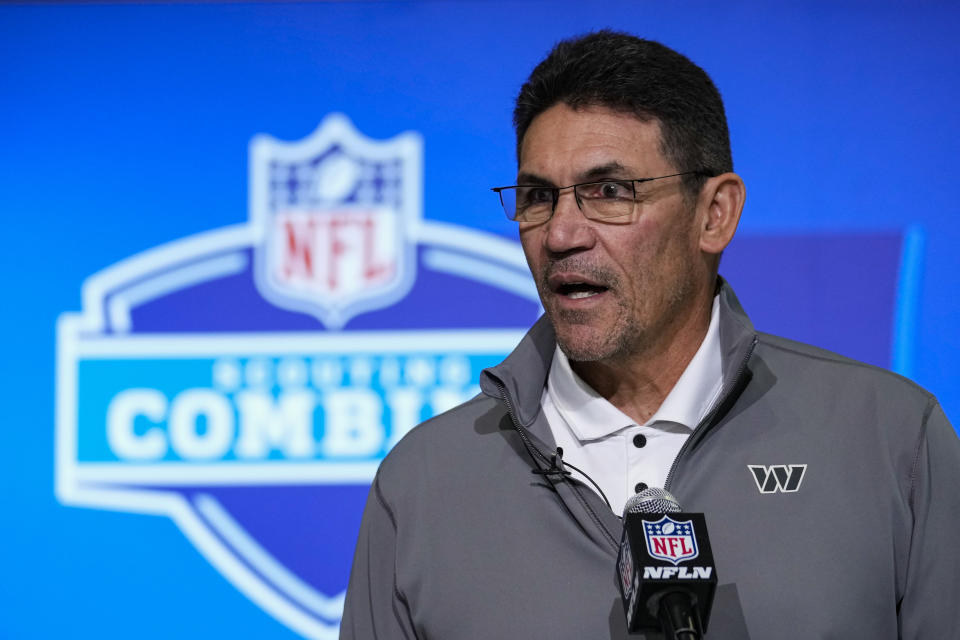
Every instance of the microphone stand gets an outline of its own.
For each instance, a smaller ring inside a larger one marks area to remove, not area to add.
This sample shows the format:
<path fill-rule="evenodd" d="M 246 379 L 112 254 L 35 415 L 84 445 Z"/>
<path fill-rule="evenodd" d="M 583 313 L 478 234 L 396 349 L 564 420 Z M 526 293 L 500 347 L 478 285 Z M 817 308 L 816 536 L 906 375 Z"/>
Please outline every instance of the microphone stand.
<path fill-rule="evenodd" d="M 698 613 L 690 594 L 677 591 L 663 595 L 659 603 L 659 618 L 666 640 L 702 640 L 701 626 Z"/>

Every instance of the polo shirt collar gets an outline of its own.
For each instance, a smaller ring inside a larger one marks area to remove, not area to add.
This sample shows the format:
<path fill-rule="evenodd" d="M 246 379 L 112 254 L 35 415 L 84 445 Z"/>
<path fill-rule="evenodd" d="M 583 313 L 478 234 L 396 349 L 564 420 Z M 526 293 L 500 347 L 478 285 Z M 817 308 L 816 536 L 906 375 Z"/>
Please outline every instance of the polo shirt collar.
<path fill-rule="evenodd" d="M 714 297 L 709 327 L 703 341 L 686 368 L 659 408 L 645 425 L 654 427 L 657 422 L 677 423 L 692 431 L 707 412 L 719 393 L 722 384 L 721 351 L 719 336 L 719 297 Z M 578 440 L 585 441 L 601 439 L 637 423 L 596 392 L 573 371 L 567 358 L 557 345 L 548 376 L 547 391 L 555 406 Z"/>

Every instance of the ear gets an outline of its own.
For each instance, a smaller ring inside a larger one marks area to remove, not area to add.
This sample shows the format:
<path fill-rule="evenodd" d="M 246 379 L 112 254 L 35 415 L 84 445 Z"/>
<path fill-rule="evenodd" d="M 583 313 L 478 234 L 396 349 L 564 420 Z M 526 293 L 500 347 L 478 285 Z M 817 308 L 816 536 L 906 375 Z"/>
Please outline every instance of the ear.
<path fill-rule="evenodd" d="M 730 172 L 708 179 L 702 188 L 698 202 L 698 207 L 704 214 L 701 219 L 700 240 L 700 250 L 708 254 L 719 255 L 731 241 L 736 230 L 745 201 L 745 186 L 742 180 L 737 174 Z"/>

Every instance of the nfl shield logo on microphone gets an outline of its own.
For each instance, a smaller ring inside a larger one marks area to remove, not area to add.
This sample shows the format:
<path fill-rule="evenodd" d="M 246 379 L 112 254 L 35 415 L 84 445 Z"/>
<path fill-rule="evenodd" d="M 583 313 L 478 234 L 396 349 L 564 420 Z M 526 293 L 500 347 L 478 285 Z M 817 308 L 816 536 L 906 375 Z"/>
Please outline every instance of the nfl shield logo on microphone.
<path fill-rule="evenodd" d="M 647 551 L 650 557 L 666 561 L 676 565 L 683 561 L 695 558 L 699 555 L 693 522 L 689 520 L 685 521 L 677 521 L 665 514 L 660 520 L 643 522 L 645 540 Z"/>

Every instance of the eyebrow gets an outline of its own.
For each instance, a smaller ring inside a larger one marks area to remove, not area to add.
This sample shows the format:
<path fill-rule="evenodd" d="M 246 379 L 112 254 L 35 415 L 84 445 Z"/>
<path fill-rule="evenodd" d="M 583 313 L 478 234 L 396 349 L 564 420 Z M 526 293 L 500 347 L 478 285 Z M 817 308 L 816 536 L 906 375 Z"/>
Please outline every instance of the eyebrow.
<path fill-rule="evenodd" d="M 627 168 L 618 161 L 613 161 L 605 164 L 596 166 L 578 174 L 577 179 L 578 183 L 604 179 L 607 178 L 621 178 Z M 518 185 L 532 185 L 552 187 L 558 186 L 553 181 L 533 173 L 527 172 L 519 172 L 516 179 Z"/>
<path fill-rule="evenodd" d="M 626 167 L 616 160 L 608 163 L 591 168 L 584 172 L 578 174 L 578 180 L 584 181 L 596 180 L 606 178 L 623 177 Z"/>
<path fill-rule="evenodd" d="M 516 181 L 518 185 L 532 185 L 552 187 L 557 186 L 553 182 L 536 174 L 526 172 L 522 172 L 517 175 Z"/>

